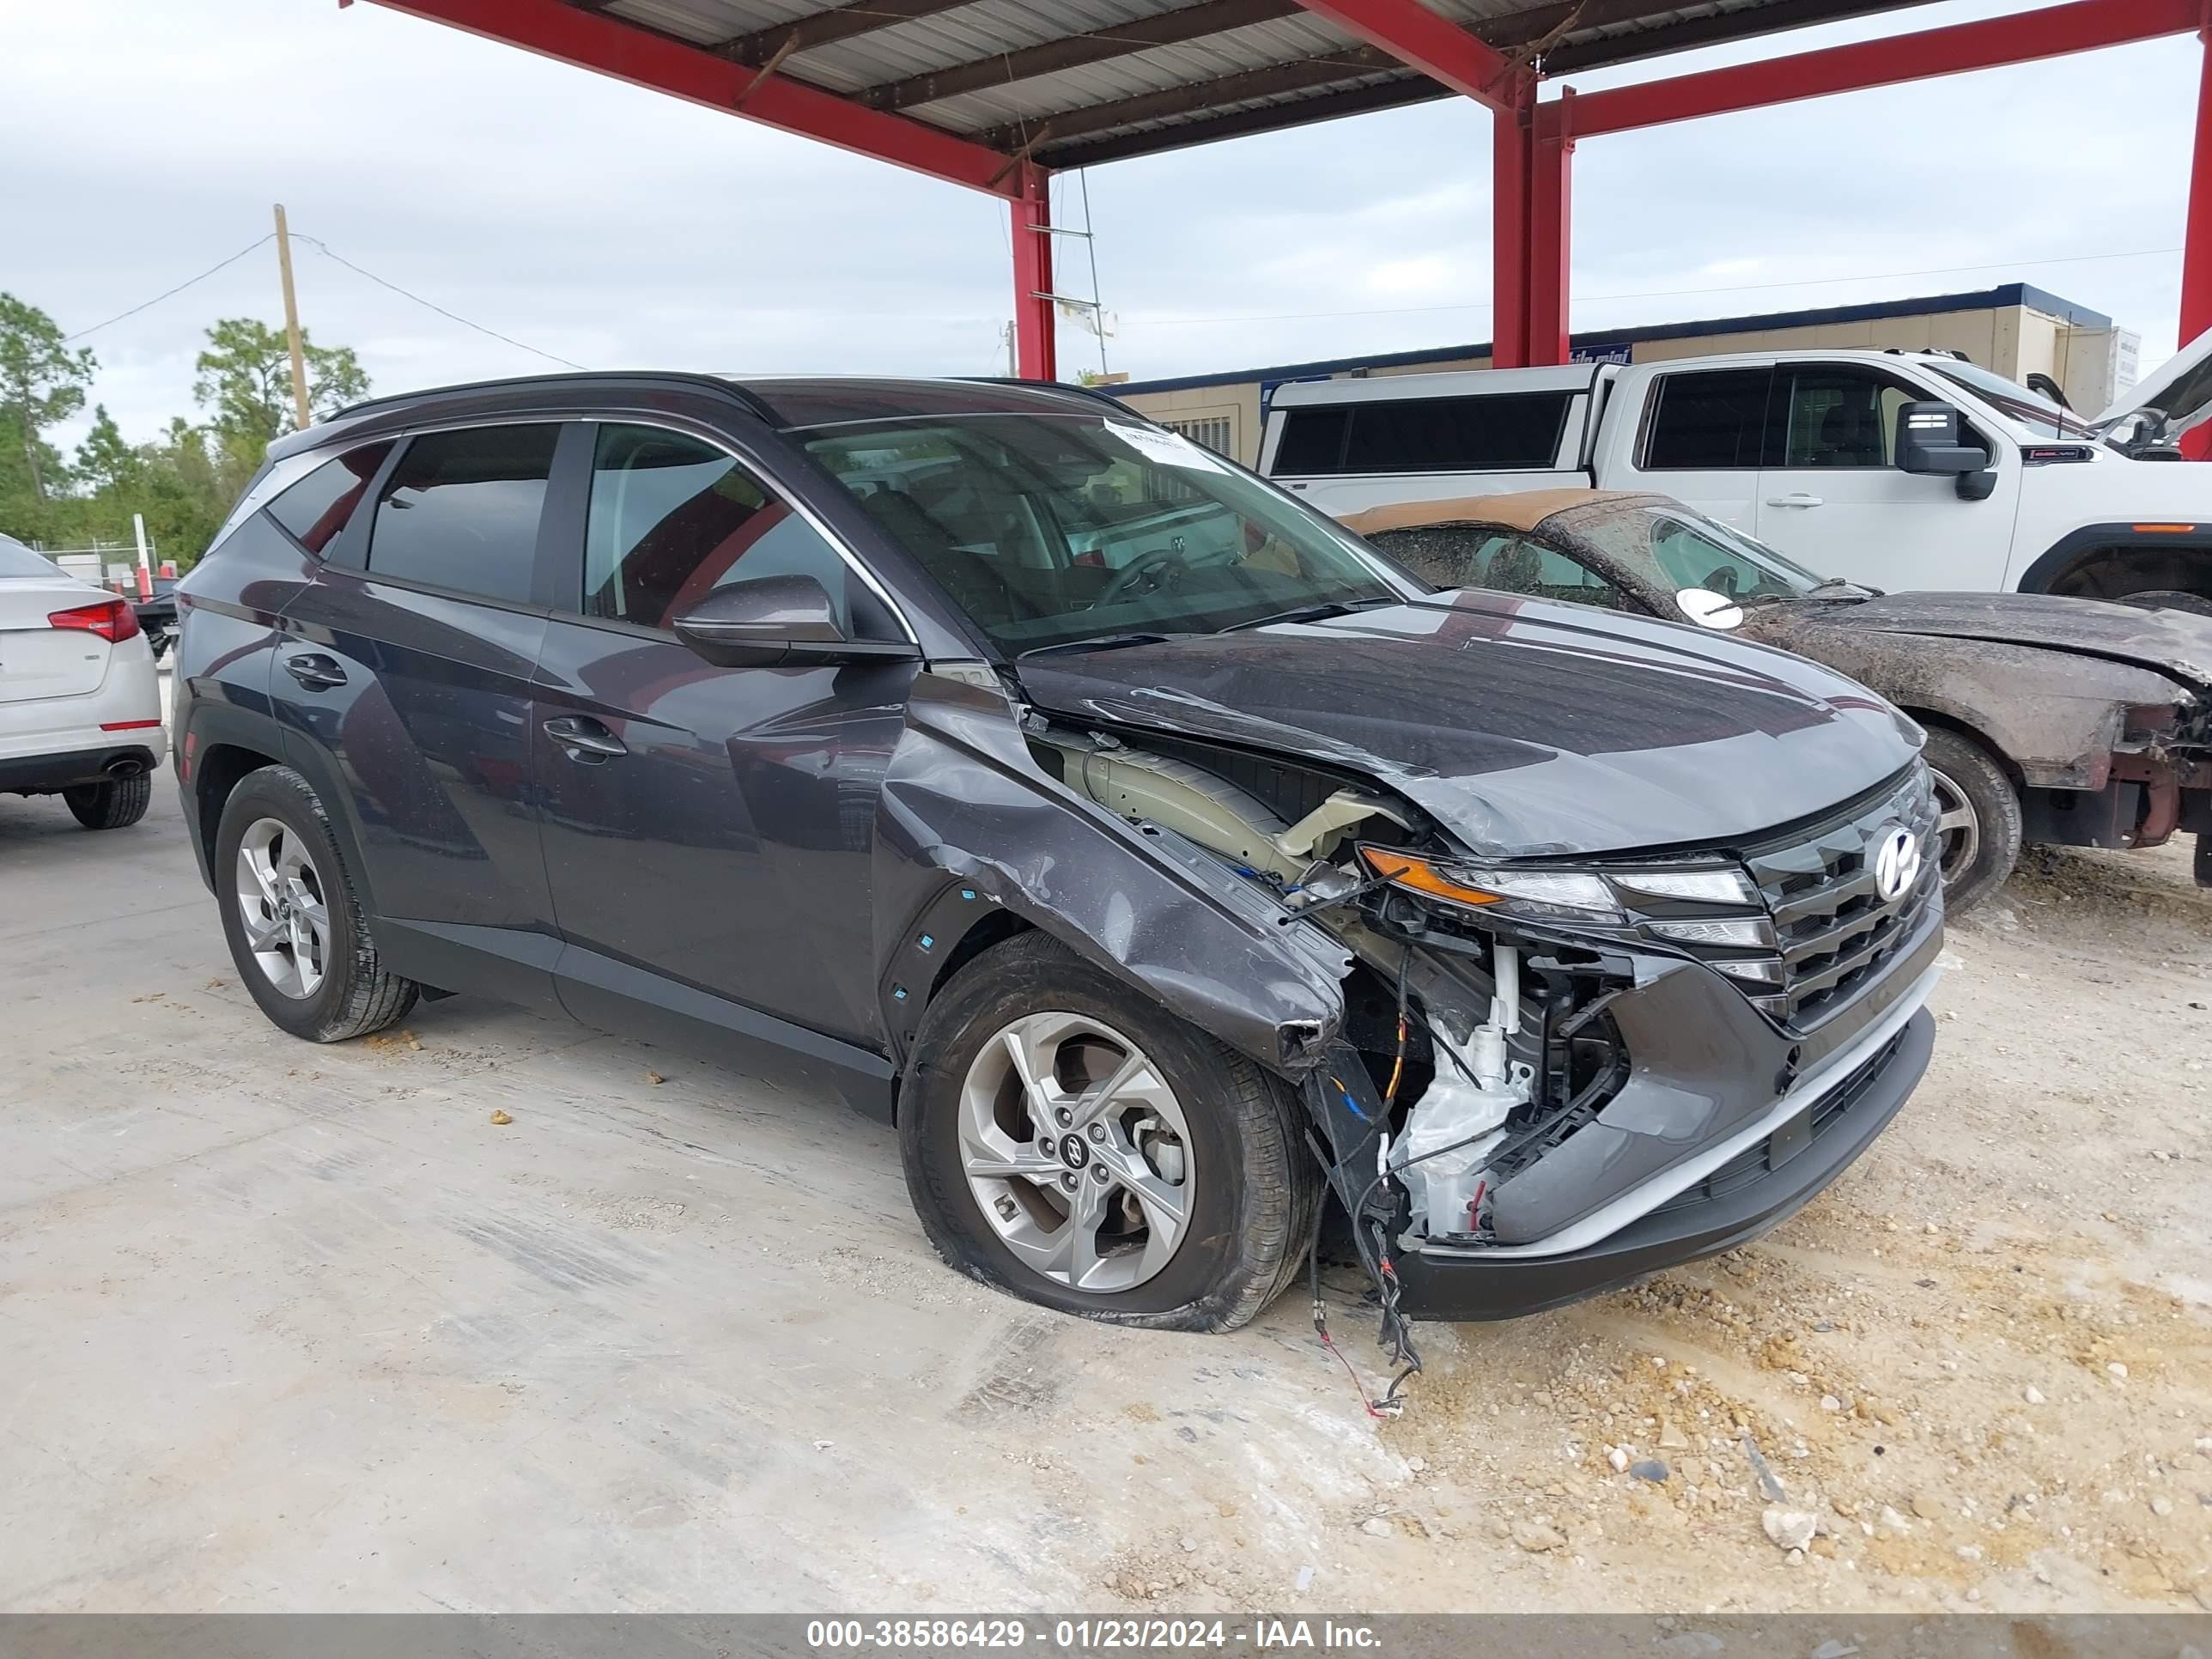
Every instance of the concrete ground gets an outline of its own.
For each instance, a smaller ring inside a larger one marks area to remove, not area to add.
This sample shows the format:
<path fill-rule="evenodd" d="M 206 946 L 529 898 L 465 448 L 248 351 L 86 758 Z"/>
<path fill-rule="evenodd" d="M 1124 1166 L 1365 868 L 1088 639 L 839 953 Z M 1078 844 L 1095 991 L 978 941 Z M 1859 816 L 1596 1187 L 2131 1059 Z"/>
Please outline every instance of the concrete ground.
<path fill-rule="evenodd" d="M 1616 1297 L 1508 1327 L 1423 1329 L 1430 1364 L 1401 1421 L 1369 1419 L 1293 1294 L 1245 1333 L 1214 1339 L 1121 1332 L 1032 1310 L 953 1276 L 929 1252 L 908 1206 L 890 1130 L 688 1058 L 459 998 L 416 1008 L 403 1033 L 316 1048 L 268 1026 L 237 981 L 164 772 L 143 825 L 93 836 L 53 801 L 0 800 L 0 1610 L 1263 1608 L 2185 1607 L 2212 1598 L 2212 1335 L 2205 1169 L 2212 914 L 2178 857 L 2044 862 L 1980 923 L 1957 931 L 1939 1064 L 1921 1098 L 1839 1187 L 1766 1242 Z M 1820 1521 L 1814 1549 L 1789 1558 L 1765 1537 L 1740 1424 Z M 1334 1295 L 1338 1335 L 1372 1384 L 1379 1359 L 1349 1294 Z M 1613 1445 L 1672 1463 L 1659 1487 L 1613 1473 Z"/>

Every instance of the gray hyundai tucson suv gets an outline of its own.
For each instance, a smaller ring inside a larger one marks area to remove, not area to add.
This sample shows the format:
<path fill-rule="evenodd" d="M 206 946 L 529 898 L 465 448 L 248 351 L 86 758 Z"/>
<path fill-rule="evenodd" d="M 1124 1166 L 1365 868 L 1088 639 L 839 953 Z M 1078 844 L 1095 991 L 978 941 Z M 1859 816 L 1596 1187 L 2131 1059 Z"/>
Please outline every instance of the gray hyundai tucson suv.
<path fill-rule="evenodd" d="M 478 994 L 808 1079 L 897 1126 L 910 1193 L 933 1243 L 957 1268 L 1050 1307 L 1129 1323 L 1220 1330 L 1249 1320 L 1300 1273 L 1332 1193 L 1389 1319 L 1504 1317 L 1569 1300 L 1758 1235 L 1828 1185 L 1899 1111 L 1927 1065 L 1942 909 L 1919 730 L 1874 694 L 1810 662 L 1700 630 L 1473 589 L 1438 592 L 1267 483 L 1099 396 L 1013 383 L 626 374 L 518 380 L 383 399 L 283 440 L 181 591 L 175 726 L 185 814 L 243 981 L 276 1024 L 323 1042 L 389 1026 L 422 997 Z"/>

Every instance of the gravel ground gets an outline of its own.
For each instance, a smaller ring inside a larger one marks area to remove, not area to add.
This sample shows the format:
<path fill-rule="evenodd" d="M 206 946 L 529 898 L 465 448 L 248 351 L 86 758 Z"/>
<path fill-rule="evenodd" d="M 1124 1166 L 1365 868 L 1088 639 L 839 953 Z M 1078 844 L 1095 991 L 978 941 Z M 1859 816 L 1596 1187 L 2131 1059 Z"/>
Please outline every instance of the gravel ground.
<path fill-rule="evenodd" d="M 236 984 L 164 777 L 145 826 L 87 836 L 54 804 L 0 799 L 0 995 L 9 1010 L 0 1123 L 0 1609 L 2180 1609 L 2212 1605 L 2211 896 L 2191 887 L 2185 854 L 2044 856 L 1953 938 L 1935 1070 L 1899 1121 L 1832 1190 L 1765 1241 L 1601 1300 L 1507 1326 L 1421 1328 L 1429 1363 L 1401 1420 L 1370 1420 L 1292 1297 L 1225 1340 L 1122 1332 L 1037 1314 L 957 1278 L 933 1260 L 906 1206 L 892 1136 L 844 1112 L 681 1057 L 456 998 L 371 1042 L 313 1049 L 273 1032 Z M 1332 1291 L 1339 1340 L 1372 1380 L 1378 1363 L 1348 1279 Z M 1760 1491 L 1755 1445 L 1783 1496 Z"/>

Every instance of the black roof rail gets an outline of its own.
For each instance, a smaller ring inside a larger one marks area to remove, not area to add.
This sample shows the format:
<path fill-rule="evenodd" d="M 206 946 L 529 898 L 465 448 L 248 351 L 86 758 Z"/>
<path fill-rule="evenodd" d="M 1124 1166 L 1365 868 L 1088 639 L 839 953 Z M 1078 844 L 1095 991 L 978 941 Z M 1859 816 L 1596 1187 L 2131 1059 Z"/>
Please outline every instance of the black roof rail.
<path fill-rule="evenodd" d="M 733 398 L 765 422 L 775 425 L 777 418 L 768 404 L 743 384 L 726 377 L 694 372 L 659 370 L 601 370 L 507 377 L 423 387 L 361 400 L 335 410 L 325 421 L 333 422 L 379 408 L 453 394 L 520 386 L 641 381 L 683 384 L 708 388 Z"/>
<path fill-rule="evenodd" d="M 1115 396 L 1109 388 L 1077 383 L 1048 382 L 1011 376 L 971 376 L 955 377 L 969 383 L 994 385 L 1059 392 L 1109 404 L 1118 412 L 1152 425 L 1157 422 Z"/>

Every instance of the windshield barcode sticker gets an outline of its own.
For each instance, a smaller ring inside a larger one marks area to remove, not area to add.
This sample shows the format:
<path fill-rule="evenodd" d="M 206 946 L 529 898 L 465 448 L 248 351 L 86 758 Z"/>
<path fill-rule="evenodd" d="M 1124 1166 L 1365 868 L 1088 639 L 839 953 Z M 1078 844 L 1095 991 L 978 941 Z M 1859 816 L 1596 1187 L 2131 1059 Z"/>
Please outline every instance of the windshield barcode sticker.
<path fill-rule="evenodd" d="M 1217 459 L 1208 452 L 1172 431 L 1133 427 L 1109 420 L 1105 423 L 1107 430 L 1146 457 L 1160 464 L 1192 470 L 1219 472 L 1223 470 Z"/>

